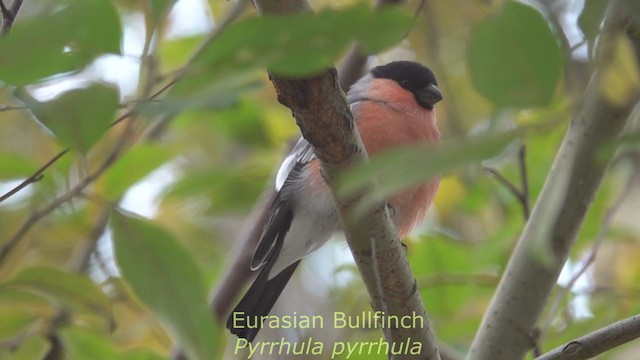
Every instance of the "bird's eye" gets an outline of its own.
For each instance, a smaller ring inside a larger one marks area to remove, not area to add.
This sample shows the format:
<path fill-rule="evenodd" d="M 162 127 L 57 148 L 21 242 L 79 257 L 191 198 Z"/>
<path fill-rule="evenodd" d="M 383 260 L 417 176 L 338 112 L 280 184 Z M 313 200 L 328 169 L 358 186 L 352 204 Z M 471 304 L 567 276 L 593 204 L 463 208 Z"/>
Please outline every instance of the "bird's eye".
<path fill-rule="evenodd" d="M 402 86 L 406 86 L 408 84 L 408 80 L 402 80 L 401 83 Z"/>

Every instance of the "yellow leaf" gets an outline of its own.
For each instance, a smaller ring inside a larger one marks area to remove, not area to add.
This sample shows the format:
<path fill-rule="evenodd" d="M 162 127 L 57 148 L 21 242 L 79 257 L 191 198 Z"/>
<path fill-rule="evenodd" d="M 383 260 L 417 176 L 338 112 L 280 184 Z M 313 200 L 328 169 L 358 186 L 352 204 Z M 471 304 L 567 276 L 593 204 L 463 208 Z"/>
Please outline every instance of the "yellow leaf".
<path fill-rule="evenodd" d="M 635 100 L 640 94 L 640 71 L 635 53 L 632 45 L 629 39 L 623 35 L 619 35 L 614 40 L 612 59 L 605 65 L 600 82 L 600 92 L 605 99 L 611 104 L 615 106 L 623 106 Z"/>
<path fill-rule="evenodd" d="M 454 206 L 462 200 L 466 194 L 465 188 L 462 182 L 457 177 L 451 176 L 447 176 L 442 179 L 438 193 L 438 195 L 435 200 L 435 205 L 439 213 L 444 215 L 454 208 Z"/>

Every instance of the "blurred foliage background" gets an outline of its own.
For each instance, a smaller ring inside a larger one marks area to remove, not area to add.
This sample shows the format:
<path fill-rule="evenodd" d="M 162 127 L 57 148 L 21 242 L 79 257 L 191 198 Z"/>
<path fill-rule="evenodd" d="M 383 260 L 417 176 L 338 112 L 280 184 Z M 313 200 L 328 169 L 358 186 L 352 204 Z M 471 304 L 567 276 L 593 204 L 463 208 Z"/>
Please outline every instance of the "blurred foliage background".
<path fill-rule="evenodd" d="M 258 18 L 252 6 L 217 0 L 25 0 L 12 29 L 0 41 L 0 194 L 5 194 L 68 148 L 35 182 L 0 203 L 0 359 L 166 359 L 178 342 L 194 359 L 247 358 L 247 354 L 233 355 L 235 340 L 215 324 L 207 306 L 207 294 L 234 259 L 235 238 L 291 142 L 299 133 L 289 111 L 278 103 L 265 69 L 292 76 L 308 75 L 341 58 L 354 40 L 370 53 L 369 66 L 399 59 L 417 60 L 434 69 L 446 100 L 436 108 L 444 141 L 461 150 L 454 171 L 441 159 L 430 166 L 447 170 L 436 203 L 423 226 L 407 240 L 409 258 L 438 338 L 454 352 L 466 352 L 524 223 L 523 203 L 486 169 L 490 168 L 520 188 L 524 158 L 530 203 L 534 204 L 581 94 L 599 60 L 594 53 L 607 0 L 512 1 L 460 0 L 409 1 L 400 6 L 373 12 L 370 4 L 346 0 L 311 1 L 319 16 L 299 15 L 268 19 Z M 631 130 L 590 210 L 553 298 L 540 322 L 540 345 L 545 351 L 609 323 L 640 312 L 640 155 L 637 130 Z M 336 311 L 358 314 L 370 306 L 347 246 L 337 240 L 305 261 L 274 309 L 274 313 L 324 314 L 328 318 Z M 614 101 L 640 90 L 639 62 L 626 39 L 615 39 L 614 60 L 602 89 Z M 330 329 L 261 331 L 264 339 L 312 339 L 325 342 L 379 340 L 380 330 Z M 599 359 L 640 359 L 640 345 L 632 343 L 603 355 Z M 496 148 L 494 135 L 511 134 L 505 143 Z M 210 40 L 209 33 L 222 25 L 225 29 Z M 225 23 L 229 13 L 237 15 L 230 26 Z M 164 92 L 178 74 L 181 80 Z M 364 355 L 355 358 L 387 358 Z"/>

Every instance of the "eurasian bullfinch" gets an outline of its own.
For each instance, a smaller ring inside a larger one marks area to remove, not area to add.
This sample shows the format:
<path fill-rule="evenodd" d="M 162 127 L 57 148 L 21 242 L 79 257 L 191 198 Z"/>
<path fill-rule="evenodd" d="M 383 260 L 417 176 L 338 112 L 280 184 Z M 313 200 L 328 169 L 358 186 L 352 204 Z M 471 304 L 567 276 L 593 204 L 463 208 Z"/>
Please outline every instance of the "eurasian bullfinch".
<path fill-rule="evenodd" d="M 260 328 L 234 327 L 234 319 L 240 317 L 252 323 L 269 313 L 302 258 L 323 246 L 331 236 L 340 231 L 340 224 L 331 194 L 320 173 L 320 164 L 308 142 L 301 138 L 281 165 L 276 180 L 277 195 L 271 207 L 271 212 L 251 262 L 251 269 L 261 271 L 227 321 L 227 326 L 233 334 L 252 342 Z M 443 99 L 434 75 L 430 69 L 418 63 L 409 61 L 397 61 L 374 68 L 351 87 L 347 96 L 356 124 L 368 154 L 373 155 L 387 149 L 409 144 L 440 141 L 440 134 L 436 124 L 435 104 Z M 394 224 L 399 238 L 403 238 L 409 231 L 421 222 L 437 191 L 439 184 L 439 177 L 417 187 L 395 194 L 388 199 Z"/>

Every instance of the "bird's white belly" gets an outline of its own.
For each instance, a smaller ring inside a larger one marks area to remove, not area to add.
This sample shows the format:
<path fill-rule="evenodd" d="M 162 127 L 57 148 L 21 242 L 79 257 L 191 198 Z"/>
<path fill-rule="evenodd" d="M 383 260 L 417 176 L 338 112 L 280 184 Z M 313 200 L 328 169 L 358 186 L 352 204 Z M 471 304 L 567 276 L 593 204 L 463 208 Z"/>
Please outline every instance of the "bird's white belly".
<path fill-rule="evenodd" d="M 275 263 L 269 274 L 269 279 L 274 277 L 290 265 L 322 247 L 330 238 L 334 233 L 340 230 L 340 225 L 333 201 L 328 193 L 310 190 L 307 188 L 299 190 L 293 199 L 294 215 L 289 231 L 285 237 L 283 245 Z"/>

